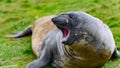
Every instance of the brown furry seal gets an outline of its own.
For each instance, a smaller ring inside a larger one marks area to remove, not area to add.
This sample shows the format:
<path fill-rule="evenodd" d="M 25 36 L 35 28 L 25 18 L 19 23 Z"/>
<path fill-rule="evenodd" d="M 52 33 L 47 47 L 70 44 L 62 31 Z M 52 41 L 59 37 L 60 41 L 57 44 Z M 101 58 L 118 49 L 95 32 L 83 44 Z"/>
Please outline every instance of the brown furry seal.
<path fill-rule="evenodd" d="M 98 19 L 86 13 L 82 12 L 73 12 L 69 13 L 61 14 L 55 17 L 54 18 L 49 18 L 49 22 L 47 21 L 45 25 L 41 31 L 41 28 L 43 25 L 38 26 L 38 22 L 35 26 L 32 26 L 32 42 L 35 44 L 31 45 L 36 47 L 34 48 L 33 46 L 33 51 L 38 55 L 40 54 L 37 59 L 27 65 L 26 68 L 43 68 L 47 65 L 50 64 L 55 67 L 60 68 L 97 68 L 101 66 L 107 62 L 111 57 L 119 57 L 120 55 L 120 54 L 116 48 L 112 33 L 108 26 Z M 31 31 L 31 27 L 27 28 L 27 32 L 26 30 L 16 35 L 11 35 L 11 37 L 19 37 L 24 36 L 30 33 Z M 50 27 L 48 31 L 45 27 L 48 23 L 51 23 L 51 25 L 47 26 L 47 28 Z M 52 19 L 53 23 L 58 27 L 58 29 L 52 24 L 51 19 Z M 45 32 L 41 32 L 44 30 L 46 30 L 46 31 Z M 43 41 L 38 39 L 43 39 Z M 36 44 L 38 45 L 33 45 Z M 39 22 L 41 22 L 40 20 Z M 34 31 L 35 29 L 35 33 Z M 42 36 L 43 34 L 44 36 Z M 44 39 L 42 38 L 44 37 Z M 51 31 L 52 30 L 54 31 Z M 36 34 L 37 33 L 39 34 Z M 34 35 L 36 36 L 33 36 Z M 37 41 L 39 42 L 36 42 Z"/>

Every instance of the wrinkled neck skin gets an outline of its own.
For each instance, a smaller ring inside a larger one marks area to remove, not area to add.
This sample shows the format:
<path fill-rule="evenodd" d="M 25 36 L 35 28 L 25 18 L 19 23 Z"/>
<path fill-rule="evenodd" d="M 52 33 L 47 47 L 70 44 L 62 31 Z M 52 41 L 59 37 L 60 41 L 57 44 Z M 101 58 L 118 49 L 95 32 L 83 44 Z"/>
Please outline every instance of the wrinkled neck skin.
<path fill-rule="evenodd" d="M 73 30 L 72 28 L 69 36 L 66 42 L 69 43 L 65 45 L 67 46 L 73 50 L 73 51 L 78 50 L 79 50 L 79 49 L 83 44 L 83 46 L 87 46 L 89 44 L 90 45 L 94 45 L 94 43 L 95 41 L 93 36 L 89 33 L 88 32 L 87 30 L 80 28 L 73 28 Z M 76 50 L 76 48 L 77 48 L 77 49 Z"/>

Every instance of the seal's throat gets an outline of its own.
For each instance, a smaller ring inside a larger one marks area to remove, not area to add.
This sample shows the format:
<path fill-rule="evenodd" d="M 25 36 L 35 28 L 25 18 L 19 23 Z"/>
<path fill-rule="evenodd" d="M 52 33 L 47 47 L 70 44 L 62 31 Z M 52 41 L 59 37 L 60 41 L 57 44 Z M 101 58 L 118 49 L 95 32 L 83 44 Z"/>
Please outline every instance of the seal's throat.
<path fill-rule="evenodd" d="M 67 37 L 68 33 L 69 33 L 68 29 L 64 28 L 62 30 L 63 34 L 63 38 Z"/>

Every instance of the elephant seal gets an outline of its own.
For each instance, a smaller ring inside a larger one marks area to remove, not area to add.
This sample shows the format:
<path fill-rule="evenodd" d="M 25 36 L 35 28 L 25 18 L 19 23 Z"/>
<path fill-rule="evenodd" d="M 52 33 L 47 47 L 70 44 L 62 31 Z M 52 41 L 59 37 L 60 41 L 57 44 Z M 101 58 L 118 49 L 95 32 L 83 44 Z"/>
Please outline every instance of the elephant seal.
<path fill-rule="evenodd" d="M 48 33 L 43 36 L 45 36 L 43 40 L 42 39 L 42 43 L 40 39 L 38 42 L 37 42 L 39 46 L 38 47 L 39 51 L 38 53 L 39 55 L 37 59 L 27 65 L 26 68 L 43 68 L 47 65 L 50 64 L 54 67 L 59 68 L 96 68 L 100 67 L 104 64 L 111 58 L 120 57 L 120 54 L 115 45 L 115 42 L 111 31 L 109 27 L 102 22 L 102 21 L 97 18 L 90 15 L 84 12 L 68 12 L 70 13 L 61 14 L 52 18 L 52 22 L 50 21 L 45 24 L 52 23 L 56 24 L 56 28 L 53 24 L 46 27 L 54 27 L 47 32 L 45 33 Z M 43 32 L 42 31 L 38 31 L 39 33 L 37 37 L 36 35 L 36 42 L 38 37 L 39 38 L 40 38 Z M 32 35 L 36 34 L 33 29 Z M 43 30 L 47 30 L 46 29 L 44 25 L 43 29 L 44 28 Z M 39 30 L 37 27 L 36 31 Z M 34 40 L 35 39 L 32 39 L 32 43 Z M 26 31 L 28 35 L 28 33 L 30 32 Z M 36 26 L 32 27 L 35 28 L 36 28 Z M 24 33 L 23 31 L 22 35 Z M 17 36 L 19 35 L 17 34 L 16 34 Z M 40 25 L 39 27 L 41 27 Z M 31 30 L 30 31 L 31 33 Z M 11 36 L 12 38 L 12 35 Z"/>

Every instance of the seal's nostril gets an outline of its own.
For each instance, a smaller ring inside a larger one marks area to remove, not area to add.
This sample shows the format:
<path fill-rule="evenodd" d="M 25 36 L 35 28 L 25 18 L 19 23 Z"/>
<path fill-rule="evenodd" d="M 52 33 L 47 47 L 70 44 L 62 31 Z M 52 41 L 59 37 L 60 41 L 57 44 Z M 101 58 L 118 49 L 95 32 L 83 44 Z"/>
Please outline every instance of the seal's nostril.
<path fill-rule="evenodd" d="M 52 18 L 52 21 L 55 22 L 57 20 L 54 18 Z"/>

